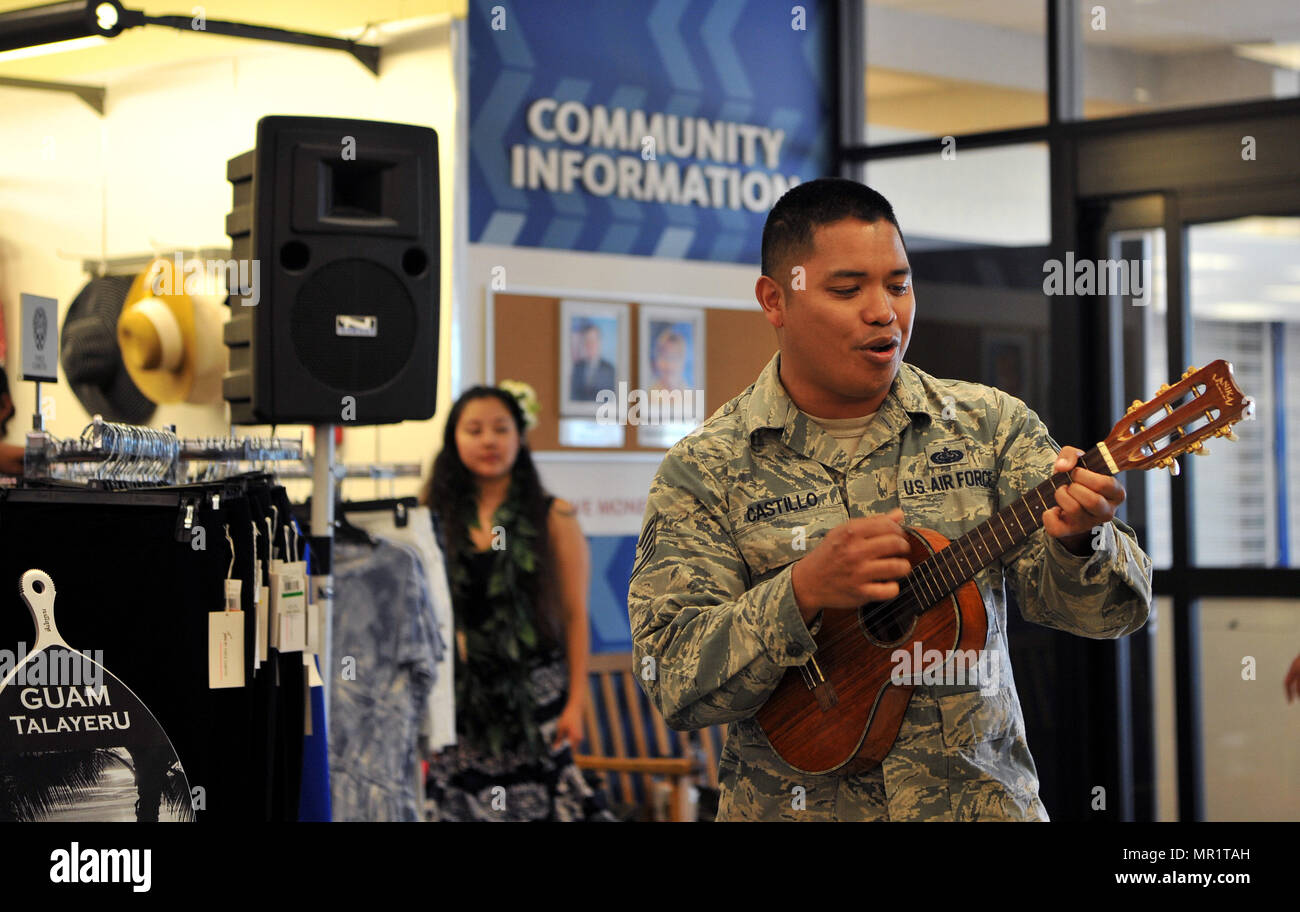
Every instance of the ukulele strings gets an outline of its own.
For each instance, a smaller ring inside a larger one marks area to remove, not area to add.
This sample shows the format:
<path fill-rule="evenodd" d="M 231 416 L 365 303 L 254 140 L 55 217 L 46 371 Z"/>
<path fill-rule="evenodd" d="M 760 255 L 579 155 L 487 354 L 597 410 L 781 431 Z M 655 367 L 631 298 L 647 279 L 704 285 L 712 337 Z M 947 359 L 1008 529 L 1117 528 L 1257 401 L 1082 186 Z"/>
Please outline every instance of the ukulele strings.
<path fill-rule="evenodd" d="M 942 567 L 929 564 L 931 560 L 947 560 L 953 556 L 947 553 L 949 548 L 934 552 L 913 566 L 911 571 L 899 581 L 900 591 L 896 597 L 869 606 L 858 606 L 860 627 L 881 619 L 892 622 L 908 613 L 917 616 L 951 598 L 968 579 L 961 579 L 955 587 L 950 588 Z M 1070 473 L 1051 473 L 1049 478 L 1016 501 L 979 524 L 972 531 L 977 531 L 1009 510 L 1024 533 L 1023 523 L 1014 508 L 1019 504 L 1024 504 L 1027 516 L 1034 525 L 1019 540 L 1041 527 L 1041 515 L 1048 507 L 1042 487 L 1049 485 L 1053 490 L 1072 481 Z M 1077 466 L 1099 473 L 1113 474 L 1100 465 L 1100 454 L 1096 447 L 1078 457 Z M 847 637 L 860 635 L 860 631 L 852 626 L 819 644 L 819 648 L 828 648 Z M 952 541 L 961 556 L 980 558 L 976 546 L 968 556 L 963 541 L 970 532 Z M 1029 500 L 1034 493 L 1038 496 L 1042 511 L 1033 506 Z M 1018 543 L 1013 537 L 1011 543 L 996 553 L 1004 553 Z M 987 551 L 992 551 L 980 534 L 980 541 Z M 994 545 L 1001 545 L 994 529 Z M 1003 524 L 1009 535 L 1011 531 L 1004 517 Z M 960 563 L 948 569 L 961 571 Z M 976 566 L 984 566 L 983 560 Z M 939 597 L 933 597 L 937 590 Z"/>
<path fill-rule="evenodd" d="M 937 559 L 948 550 L 944 549 L 933 553 L 913 567 L 907 575 L 899 581 L 900 591 L 898 595 L 882 602 L 861 606 L 856 610 L 860 612 L 860 624 L 867 625 L 879 619 L 891 622 L 909 613 L 916 616 L 940 604 L 947 599 L 955 596 L 956 589 L 969 580 L 962 580 L 956 588 L 950 589 L 942 572 L 927 563 L 932 559 Z M 819 644 L 819 648 L 828 648 L 845 638 L 858 635 L 859 631 L 851 627 Z M 920 576 L 923 566 L 928 577 Z M 939 597 L 932 597 L 937 590 Z M 961 542 L 961 537 L 954 542 Z"/>
<path fill-rule="evenodd" d="M 900 581 L 900 591 L 897 596 L 869 607 L 859 606 L 860 623 L 865 625 L 882 618 L 890 622 L 909 611 L 918 615 L 952 597 L 960 586 L 970 580 L 960 579 L 956 587 L 948 588 L 947 575 L 964 576 L 959 562 L 948 568 L 950 574 L 945 574 L 939 565 L 930 566 L 930 561 L 945 561 L 953 558 L 949 548 L 933 552 L 919 563 Z M 1030 496 L 1036 494 L 1045 512 L 1047 506 L 1042 489 L 1046 484 L 1056 488 L 1073 480 L 1069 473 L 1053 473 L 1048 479 L 970 531 L 977 531 L 1005 512 L 1010 511 L 1024 533 L 1023 524 L 1015 510 L 1017 504 L 1024 504 L 1028 519 L 1032 522 L 1031 533 L 1041 527 L 1041 512 L 1030 503 Z M 959 559 L 963 555 L 970 564 L 972 557 L 979 558 L 977 547 L 968 555 L 964 542 L 970 532 L 952 541 Z M 1078 457 L 1078 466 L 1096 471 L 1095 449 Z M 830 647 L 843 638 L 858 634 L 857 630 L 849 628 L 818 646 Z M 980 541 L 987 551 L 991 551 L 981 533 Z M 994 543 L 1000 546 L 1001 542 L 993 531 Z M 1003 524 L 1009 535 L 1011 531 L 1004 517 Z M 1004 551 L 1017 544 L 1014 538 Z M 984 560 L 975 565 L 982 567 Z"/>
<path fill-rule="evenodd" d="M 890 599 L 873 605 L 870 610 L 860 616 L 861 623 L 866 624 L 883 617 L 888 621 L 893 621 L 910 613 L 915 616 L 920 614 L 921 602 L 909 578 L 904 578 L 900 583 L 900 594 Z M 849 628 L 819 644 L 819 648 L 826 649 L 846 638 L 860 634 L 856 628 Z M 860 607 L 856 611 L 862 612 L 864 608 Z"/>

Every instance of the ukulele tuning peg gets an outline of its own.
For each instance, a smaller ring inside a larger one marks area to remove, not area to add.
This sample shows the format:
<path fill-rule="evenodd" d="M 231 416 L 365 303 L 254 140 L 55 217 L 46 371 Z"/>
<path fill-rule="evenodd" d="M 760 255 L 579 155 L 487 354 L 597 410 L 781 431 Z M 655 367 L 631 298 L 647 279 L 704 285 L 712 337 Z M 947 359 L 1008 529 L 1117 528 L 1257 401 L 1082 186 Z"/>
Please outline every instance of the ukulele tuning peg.
<path fill-rule="evenodd" d="M 1171 388 L 1170 384 L 1165 383 L 1160 386 L 1157 391 L 1157 395 L 1162 394 L 1167 391 Z"/>
<path fill-rule="evenodd" d="M 1130 414 L 1136 411 L 1144 405 L 1143 400 L 1135 399 L 1126 411 L 1126 414 Z"/>
<path fill-rule="evenodd" d="M 1179 464 L 1175 459 L 1171 459 L 1168 467 L 1171 475 L 1171 477 L 1176 477 L 1180 474 L 1181 468 Z"/>
<path fill-rule="evenodd" d="M 1191 452 L 1199 456 L 1209 455 L 1210 452 L 1203 442 L 1198 441 L 1195 445 L 1191 447 Z"/>
<path fill-rule="evenodd" d="M 1197 368 L 1194 366 L 1190 366 L 1182 375 L 1182 379 L 1186 379 L 1196 372 Z"/>
<path fill-rule="evenodd" d="M 1223 437 L 1231 441 L 1237 441 L 1239 438 L 1230 427 L 1224 427 L 1215 432 L 1215 437 Z"/>

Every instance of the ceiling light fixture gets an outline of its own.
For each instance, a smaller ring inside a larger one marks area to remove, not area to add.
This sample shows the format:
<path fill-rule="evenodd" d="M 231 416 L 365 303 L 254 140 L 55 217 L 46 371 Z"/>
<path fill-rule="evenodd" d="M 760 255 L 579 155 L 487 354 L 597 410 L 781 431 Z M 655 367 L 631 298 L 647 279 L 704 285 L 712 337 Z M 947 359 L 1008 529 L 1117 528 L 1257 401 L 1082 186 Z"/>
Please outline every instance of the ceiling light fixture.
<path fill-rule="evenodd" d="M 117 0 L 65 0 L 61 2 L 0 13 L 0 52 L 39 47 L 90 37 L 112 38 L 128 28 L 150 25 L 164 26 L 184 31 L 199 31 L 246 39 L 270 41 L 346 51 L 377 75 L 379 71 L 380 47 L 360 44 L 346 39 L 220 20 L 206 19 L 201 28 L 195 28 L 190 15 L 150 16 L 139 10 L 128 10 Z"/>

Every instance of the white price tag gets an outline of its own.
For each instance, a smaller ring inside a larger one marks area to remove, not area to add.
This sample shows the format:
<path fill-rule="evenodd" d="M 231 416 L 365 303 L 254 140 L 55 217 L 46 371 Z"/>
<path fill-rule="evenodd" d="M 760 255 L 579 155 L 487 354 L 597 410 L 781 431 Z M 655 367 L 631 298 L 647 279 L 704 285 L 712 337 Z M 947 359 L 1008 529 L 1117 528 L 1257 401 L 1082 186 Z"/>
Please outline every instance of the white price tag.
<path fill-rule="evenodd" d="M 281 652 L 300 652 L 305 649 L 307 641 L 307 617 L 305 564 L 301 562 L 286 562 L 277 576 L 279 591 L 276 610 L 278 617 L 278 647 Z"/>
<path fill-rule="evenodd" d="M 209 685 L 211 689 L 241 687 L 245 685 L 244 664 L 244 613 L 240 611 L 209 612 Z"/>

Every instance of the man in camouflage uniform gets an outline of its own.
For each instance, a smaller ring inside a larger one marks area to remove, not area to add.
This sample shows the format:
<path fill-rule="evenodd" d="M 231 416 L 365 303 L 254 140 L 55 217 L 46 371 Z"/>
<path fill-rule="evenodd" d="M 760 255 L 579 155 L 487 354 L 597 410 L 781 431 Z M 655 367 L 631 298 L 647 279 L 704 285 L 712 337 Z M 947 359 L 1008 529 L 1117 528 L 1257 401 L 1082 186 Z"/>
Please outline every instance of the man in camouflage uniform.
<path fill-rule="evenodd" d="M 667 453 L 650 491 L 628 595 L 637 677 L 670 726 L 680 730 L 730 723 L 720 762 L 720 820 L 1046 820 L 1007 652 L 1004 581 L 1010 579 L 1026 619 L 1086 637 L 1115 639 L 1141 628 L 1149 614 L 1151 565 L 1130 528 L 1113 517 L 1124 491 L 1115 478 L 1074 467 L 1080 451 L 1058 448 L 1035 413 L 1009 394 L 978 384 L 937 379 L 902 362 L 915 312 L 906 253 L 892 210 L 882 196 L 856 182 L 824 178 L 789 190 L 767 217 L 757 298 L 777 331 L 779 350 L 753 384 Z M 1038 530 L 975 577 L 989 620 L 982 681 L 916 685 L 897 740 L 882 764 L 867 773 L 810 775 L 793 770 L 774 752 L 754 717 L 785 673 L 813 657 L 822 614 L 892 597 L 909 568 L 899 524 L 933 529 L 953 540 L 1057 471 L 1074 471 Z"/>

